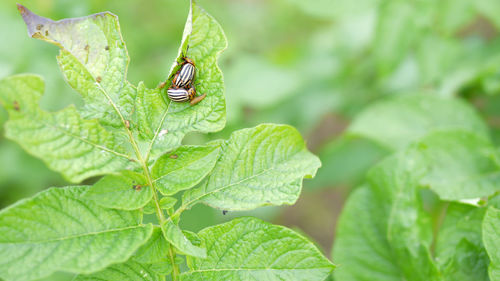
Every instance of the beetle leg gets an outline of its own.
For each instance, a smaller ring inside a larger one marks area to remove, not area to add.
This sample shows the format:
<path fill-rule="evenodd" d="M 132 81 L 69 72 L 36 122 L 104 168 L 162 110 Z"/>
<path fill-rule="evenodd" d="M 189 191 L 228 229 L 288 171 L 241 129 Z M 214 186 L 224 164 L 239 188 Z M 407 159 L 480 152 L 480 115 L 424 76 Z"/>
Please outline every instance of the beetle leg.
<path fill-rule="evenodd" d="M 204 95 L 198 96 L 194 98 L 190 101 L 190 105 L 194 105 L 198 103 L 203 100 L 206 96 L 206 94 L 202 94 Z"/>
<path fill-rule="evenodd" d="M 163 82 L 161 82 L 158 86 L 159 89 L 162 89 L 166 86 L 167 82 L 165 81 Z"/>

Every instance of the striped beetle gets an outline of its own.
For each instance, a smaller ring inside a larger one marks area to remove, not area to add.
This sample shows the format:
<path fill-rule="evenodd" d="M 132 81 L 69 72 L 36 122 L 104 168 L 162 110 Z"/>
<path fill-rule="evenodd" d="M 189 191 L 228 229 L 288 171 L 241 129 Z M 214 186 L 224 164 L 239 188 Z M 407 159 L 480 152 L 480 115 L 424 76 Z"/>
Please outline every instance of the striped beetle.
<path fill-rule="evenodd" d="M 181 67 L 177 72 L 172 80 L 173 85 L 176 87 L 180 88 L 187 87 L 192 84 L 193 79 L 194 81 L 195 71 L 195 66 L 194 62 L 190 59 L 184 56 L 183 58 L 184 62 L 181 65 Z"/>
<path fill-rule="evenodd" d="M 170 99 L 175 102 L 184 102 L 189 100 L 191 105 L 195 105 L 206 97 L 206 94 L 201 95 L 196 97 L 196 91 L 194 87 L 191 87 L 187 89 L 183 88 L 176 88 L 172 87 L 167 90 L 167 94 Z"/>

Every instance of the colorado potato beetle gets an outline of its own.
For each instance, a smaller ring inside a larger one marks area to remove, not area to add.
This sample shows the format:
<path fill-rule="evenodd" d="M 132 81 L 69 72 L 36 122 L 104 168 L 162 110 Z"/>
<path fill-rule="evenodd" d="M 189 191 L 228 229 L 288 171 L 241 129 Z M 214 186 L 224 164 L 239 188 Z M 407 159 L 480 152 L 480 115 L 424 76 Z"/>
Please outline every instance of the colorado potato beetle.
<path fill-rule="evenodd" d="M 172 80 L 173 85 L 178 88 L 187 87 L 192 84 L 195 74 L 195 67 L 194 62 L 190 59 L 186 57 L 183 58 L 184 61 Z"/>
<path fill-rule="evenodd" d="M 174 88 L 172 87 L 167 90 L 167 94 L 170 99 L 175 102 L 184 102 L 189 100 L 191 105 L 194 105 L 198 103 L 206 97 L 206 93 L 200 96 L 196 96 L 196 91 L 194 87 L 191 87 L 187 89 L 183 88 Z"/>

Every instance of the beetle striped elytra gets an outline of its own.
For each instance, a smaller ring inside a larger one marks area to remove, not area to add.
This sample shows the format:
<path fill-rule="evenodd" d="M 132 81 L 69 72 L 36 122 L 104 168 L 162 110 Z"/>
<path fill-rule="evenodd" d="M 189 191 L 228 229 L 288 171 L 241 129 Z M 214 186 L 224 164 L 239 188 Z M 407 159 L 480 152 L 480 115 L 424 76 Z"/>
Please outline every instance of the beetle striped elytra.
<path fill-rule="evenodd" d="M 170 99 L 175 102 L 184 102 L 190 100 L 194 97 L 195 93 L 195 89 L 191 88 L 187 90 L 183 88 L 170 88 L 167 90 L 167 94 Z"/>
<path fill-rule="evenodd" d="M 186 59 L 186 62 L 182 64 L 182 65 L 180 69 L 175 75 L 172 81 L 173 85 L 178 88 L 187 87 L 191 84 L 194 79 L 195 73 L 195 67 L 191 60 L 188 61 L 190 61 L 189 63 Z"/>
<path fill-rule="evenodd" d="M 181 102 L 190 101 L 190 105 L 194 105 L 198 103 L 206 97 L 206 93 L 200 96 L 196 96 L 196 91 L 194 87 L 191 87 L 186 90 L 185 88 L 172 88 L 172 87 L 167 90 L 167 94 L 170 99 L 175 102 Z"/>

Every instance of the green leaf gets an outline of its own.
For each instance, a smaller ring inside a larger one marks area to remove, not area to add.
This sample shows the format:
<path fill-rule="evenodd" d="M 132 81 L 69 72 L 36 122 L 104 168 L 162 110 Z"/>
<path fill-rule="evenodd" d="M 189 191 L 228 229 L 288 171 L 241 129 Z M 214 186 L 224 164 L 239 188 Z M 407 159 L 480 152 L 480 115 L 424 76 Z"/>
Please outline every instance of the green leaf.
<path fill-rule="evenodd" d="M 430 216 L 424 212 L 418 188 L 418 181 L 425 173 L 425 169 L 407 153 L 401 152 L 384 160 L 371 169 L 368 174 L 369 185 L 360 189 L 353 194 L 354 198 L 349 200 L 340 218 L 334 251 L 334 259 L 342 264 L 347 264 L 346 268 L 335 273 L 336 279 L 343 280 L 437 280 L 441 279 L 437 266 L 431 257 L 432 229 L 430 223 Z"/>
<path fill-rule="evenodd" d="M 178 69 L 177 62 L 181 62 L 181 58 L 183 53 L 196 63 L 196 74 L 194 82 L 198 95 L 206 93 L 206 98 L 194 106 L 187 103 L 179 103 L 171 102 L 166 96 L 166 89 L 160 90 L 153 90 L 145 88 L 141 83 L 138 87 L 138 96 L 136 102 L 136 121 L 142 136 L 150 145 L 148 154 L 155 158 L 166 151 L 179 146 L 184 135 L 190 132 L 213 132 L 221 130 L 225 126 L 226 118 L 226 109 L 224 93 L 224 85 L 222 73 L 217 64 L 217 60 L 220 54 L 227 46 L 227 41 L 222 29 L 216 20 L 195 3 L 192 3 L 190 12 L 185 27 L 182 41 L 177 59 L 169 73 L 169 77 Z"/>
<path fill-rule="evenodd" d="M 101 13 L 79 18 L 65 19 L 57 21 L 38 16 L 21 5 L 17 6 L 28 28 L 28 34 L 32 37 L 54 44 L 61 48 L 59 56 L 57 57 L 59 65 L 69 85 L 81 94 L 84 99 L 85 103 L 82 113 L 85 118 L 97 118 L 104 124 L 116 127 L 124 126 L 118 112 L 122 115 L 125 120 L 130 120 L 133 110 L 136 91 L 126 80 L 126 76 L 129 59 L 125 45 L 122 38 L 118 22 L 118 17 L 108 12 Z"/>
<path fill-rule="evenodd" d="M 90 188 L 84 195 L 87 198 L 104 207 L 127 210 L 133 210 L 138 209 L 146 205 L 150 201 L 153 196 L 152 189 L 147 184 L 146 178 L 141 174 L 127 170 L 122 172 L 119 174 L 105 176 Z"/>
<path fill-rule="evenodd" d="M 264 124 L 253 128 L 236 131 L 231 136 L 221 147 L 221 155 L 209 177 L 203 182 L 199 188 L 189 190 L 184 193 L 182 206 L 189 207 L 198 202 L 202 202 L 216 208 L 227 210 L 242 210 L 251 209 L 266 205 L 293 204 L 297 199 L 301 190 L 303 177 L 313 177 L 321 164 L 318 158 L 308 151 L 302 138 L 297 130 L 290 126 L 269 124 Z"/>
<path fill-rule="evenodd" d="M 207 228 L 201 231 L 199 235 L 207 247 L 208 255 L 206 259 L 194 258 L 189 261 L 191 270 L 181 274 L 181 280 L 185 281 L 198 280 L 214 281 L 223 280 L 264 280 L 268 281 L 279 280 L 296 281 L 300 280 L 307 281 L 323 280 L 330 274 L 334 267 L 320 252 L 313 244 L 303 237 L 287 228 L 270 224 L 254 218 L 247 217 L 235 219 L 227 223 Z"/>
<path fill-rule="evenodd" d="M 486 210 L 483 208 L 478 208 L 474 206 L 453 203 L 448 206 L 445 219 L 439 230 L 435 247 L 435 258 L 440 265 L 444 279 L 449 281 L 458 280 L 468 280 L 472 281 L 479 280 L 488 280 L 488 274 L 487 270 L 489 261 L 482 242 L 481 231 L 481 225 Z"/>
<path fill-rule="evenodd" d="M 164 197 L 160 199 L 160 207 L 165 210 L 167 210 L 174 207 L 177 202 L 177 199 L 172 197 Z"/>
<path fill-rule="evenodd" d="M 410 150 L 414 159 L 418 159 L 427 170 L 424 177 L 420 180 L 420 184 L 428 186 L 444 200 L 456 200 L 477 198 L 491 195 L 500 189 L 500 165 L 498 160 L 500 156 L 497 149 L 486 139 L 475 134 L 461 131 L 450 131 L 446 132 L 437 132 L 429 135 L 413 145 Z"/>
<path fill-rule="evenodd" d="M 152 232 L 152 225 L 141 225 L 141 214 L 137 212 L 121 211 L 103 208 L 82 198 L 82 194 L 90 188 L 85 186 L 78 187 L 52 188 L 42 192 L 32 198 L 23 200 L 6 209 L 0 211 L 0 264 L 0 276 L 8 280 L 30 280 L 45 277 L 56 271 L 63 271 L 77 273 L 91 273 L 105 268 L 113 263 L 125 262 L 138 248 L 148 240 Z"/>
<path fill-rule="evenodd" d="M 374 45 L 374 52 L 380 74 L 383 76 L 391 73 L 406 56 L 416 36 L 418 36 L 416 23 L 414 20 L 416 6 L 412 2 L 402 1 L 384 1 L 380 7 L 379 12 Z"/>
<path fill-rule="evenodd" d="M 418 187 L 418 180 L 425 174 L 425 170 L 421 164 L 413 159 L 408 153 L 400 153 L 387 158 L 369 171 L 368 180 L 381 207 L 385 211 L 382 219 L 386 228 L 386 235 L 397 264 L 406 280 L 439 280 L 440 276 L 437 266 L 431 256 L 432 231 L 430 215 L 423 210 L 423 206 Z"/>
<path fill-rule="evenodd" d="M 162 226 L 163 234 L 166 240 L 172 244 L 179 252 L 185 255 L 193 256 L 202 258 L 206 258 L 206 249 L 198 247 L 192 244 L 192 243 L 183 233 L 181 229 L 170 220 L 167 220 Z"/>
<path fill-rule="evenodd" d="M 337 229 L 334 246 L 332 253 L 332 257 L 337 264 L 341 265 L 334 273 L 335 280 L 350 281 L 398 281 L 403 280 L 403 275 L 395 262 L 396 257 L 392 252 L 387 238 L 384 220 L 385 216 L 385 211 L 369 186 L 363 186 L 356 189 L 349 197 L 344 206 L 337 225 Z"/>
<path fill-rule="evenodd" d="M 365 137 L 385 146 L 390 149 L 395 150 L 403 148 L 413 141 L 435 130 L 455 129 L 469 131 L 488 138 L 488 130 L 484 123 L 475 111 L 466 103 L 458 99 L 446 99 L 433 96 L 427 96 L 419 95 L 392 99 L 379 102 L 369 107 L 357 116 L 348 129 L 348 134 L 356 135 Z"/>
<path fill-rule="evenodd" d="M 318 172 L 314 180 L 311 184 L 319 186 L 352 185 L 362 181 L 368 169 L 383 158 L 389 151 L 373 142 L 364 138 L 346 135 L 334 140 L 321 149 L 319 153 L 323 166 Z"/>
<path fill-rule="evenodd" d="M 169 260 L 167 256 L 169 249 L 169 244 L 163 236 L 162 231 L 160 227 L 155 226 L 152 234 L 149 240 L 137 250 L 133 257 L 134 260 L 141 263 L 146 263 L 151 264 L 164 262 Z"/>
<path fill-rule="evenodd" d="M 157 184 L 157 189 L 164 195 L 172 195 L 182 190 L 189 189 L 197 184 L 212 170 L 219 155 L 220 150 L 218 146 L 182 146 L 177 149 L 164 155 L 157 160 L 152 169 L 152 175 L 153 179 Z"/>
<path fill-rule="evenodd" d="M 486 250 L 490 259 L 489 270 L 489 274 L 490 280 L 495 281 L 500 280 L 500 253 L 498 250 L 500 247 L 500 210 L 493 207 L 489 207 L 484 218 L 482 226 L 483 242 Z"/>
<path fill-rule="evenodd" d="M 101 271 L 88 275 L 79 275 L 72 281 L 115 281 L 119 280 L 134 281 L 164 281 L 164 276 L 157 273 L 153 270 L 152 265 L 139 263 L 132 260 L 127 261 L 127 262 L 119 264 L 115 264 Z"/>
<path fill-rule="evenodd" d="M 110 134 L 95 120 L 83 120 L 73 105 L 54 113 L 41 110 L 38 105 L 45 85 L 39 76 L 31 75 L 17 75 L 0 80 L 0 102 L 8 111 L 10 120 L 5 124 L 6 136 L 20 144 L 25 150 L 46 162 L 50 168 L 61 173 L 70 181 L 79 182 L 88 177 L 119 171 L 132 165 L 130 153 L 123 147 L 124 138 Z"/>

